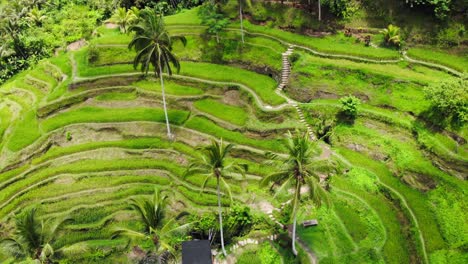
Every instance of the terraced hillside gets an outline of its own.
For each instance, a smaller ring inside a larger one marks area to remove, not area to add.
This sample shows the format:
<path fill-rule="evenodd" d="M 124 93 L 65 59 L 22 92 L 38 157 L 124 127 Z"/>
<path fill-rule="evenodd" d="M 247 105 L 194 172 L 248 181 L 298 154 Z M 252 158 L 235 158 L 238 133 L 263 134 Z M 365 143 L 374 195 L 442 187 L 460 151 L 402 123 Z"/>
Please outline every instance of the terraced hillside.
<path fill-rule="evenodd" d="M 457 131 L 429 129 L 421 114 L 430 106 L 423 93 L 423 88 L 430 83 L 459 77 L 467 66 L 464 60 L 457 69 L 438 61 L 424 62 L 390 49 L 366 47 L 337 37 L 313 38 L 247 24 L 245 44 L 241 44 L 236 24 L 223 37 L 223 48 L 212 49 L 194 10 L 165 18 L 172 34 L 186 35 L 188 46 L 176 46 L 174 52 L 182 60 L 180 73 L 165 77 L 170 121 L 177 140 L 169 141 L 166 137 L 159 82 L 151 76 L 145 77 L 132 66 L 133 53 L 126 48 L 131 37 L 103 26 L 98 29 L 100 35 L 79 51 L 71 51 L 41 62 L 34 68 L 18 75 L 1 87 L 0 116 L 0 218 L 4 231 L 13 225 L 13 216 L 26 208 L 36 206 L 42 218 L 58 218 L 69 214 L 73 219 L 60 234 L 58 245 L 63 248 L 63 263 L 126 263 L 127 239 L 111 239 L 113 227 L 141 228 L 136 213 L 128 208 L 130 198 L 150 195 L 156 185 L 172 194 L 170 206 L 174 213 L 186 210 L 193 214 L 211 210 L 216 206 L 215 181 L 208 182 L 206 192 L 201 193 L 202 177 L 197 175 L 185 178 L 184 171 L 190 160 L 198 156 L 196 148 L 220 138 L 237 145 L 232 158 L 250 166 L 246 179 L 235 177 L 229 180 L 235 200 L 250 206 L 257 216 L 274 227 L 272 219 L 285 222 L 280 210 L 288 207 L 289 197 L 276 196 L 259 186 L 258 181 L 275 169 L 263 164 L 265 152 L 284 153 L 280 142 L 288 130 L 306 130 L 322 149 L 320 158 L 333 161 L 339 173 L 328 176 L 333 206 L 317 210 L 305 200 L 300 212 L 300 220 L 315 218 L 321 223 L 315 228 L 298 228 L 303 261 L 330 263 L 467 263 L 467 230 L 466 178 L 468 165 L 467 125 Z M 339 121 L 340 98 L 349 94 L 357 96 L 363 102 L 354 123 Z M 232 256 L 241 259 L 250 249 L 238 249 L 233 241 L 227 247 Z M 245 238 L 262 239 L 272 235 L 271 229 L 253 231 Z M 280 248 L 281 240 L 273 243 L 286 264 L 296 262 Z M 84 245 L 90 250 L 76 255 L 74 248 Z M 14 263 L 13 259 L 0 255 L 0 262 Z M 224 195 L 223 206 L 229 203 Z"/>

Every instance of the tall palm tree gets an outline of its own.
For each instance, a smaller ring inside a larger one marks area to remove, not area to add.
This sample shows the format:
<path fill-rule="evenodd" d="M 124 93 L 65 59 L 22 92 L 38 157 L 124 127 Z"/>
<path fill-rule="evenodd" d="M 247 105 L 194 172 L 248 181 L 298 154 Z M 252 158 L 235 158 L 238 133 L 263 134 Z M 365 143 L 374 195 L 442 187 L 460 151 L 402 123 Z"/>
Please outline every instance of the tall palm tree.
<path fill-rule="evenodd" d="M 296 131 L 295 136 L 289 132 L 283 143 L 284 146 L 287 151 L 287 158 L 283 158 L 275 154 L 271 153 L 266 154 L 271 163 L 276 160 L 281 161 L 281 167 L 277 172 L 273 173 L 262 179 L 259 185 L 265 186 L 271 183 L 275 185 L 280 183 L 279 192 L 290 187 L 294 187 L 294 192 L 292 202 L 293 209 L 292 216 L 293 220 L 292 241 L 292 249 L 294 254 L 297 255 L 297 251 L 295 247 L 296 235 L 296 227 L 297 213 L 301 197 L 301 186 L 308 186 L 310 193 L 310 197 L 316 206 L 321 206 L 322 200 L 328 203 L 328 198 L 326 192 L 322 187 L 320 183 L 320 178 L 316 171 L 322 171 L 329 168 L 328 164 L 315 159 L 319 152 L 312 142 L 308 138 L 307 133 L 300 133 Z"/>
<path fill-rule="evenodd" d="M 136 13 L 135 15 L 134 9 L 130 9 L 128 10 L 124 7 L 120 7 L 115 10 L 113 15 L 106 21 L 119 25 L 120 29 L 122 33 L 127 33 L 127 27 L 137 20 L 138 18 Z"/>
<path fill-rule="evenodd" d="M 57 232 L 62 228 L 64 224 L 71 220 L 70 218 L 66 218 L 52 222 L 51 220 L 40 221 L 37 217 L 35 207 L 17 216 L 15 220 L 15 230 L 11 236 L 1 241 L 2 248 L 9 252 L 17 258 L 29 257 L 33 259 L 41 260 L 44 263 L 48 263 L 55 253 L 56 252 L 62 250 L 60 249 L 54 251 L 54 243 L 57 237 Z"/>
<path fill-rule="evenodd" d="M 251 1 L 249 0 L 238 0 L 239 4 L 239 11 L 240 21 L 240 25 L 241 39 L 243 44 L 244 42 L 244 38 L 243 21 L 243 15 L 242 6 L 244 5 L 251 6 Z"/>
<path fill-rule="evenodd" d="M 176 221 L 187 214 L 185 211 L 175 217 L 168 220 L 166 219 L 167 195 L 163 195 L 160 190 L 155 188 L 153 196 L 149 198 L 131 199 L 130 206 L 134 211 L 136 211 L 145 227 L 143 232 L 136 231 L 125 228 L 118 228 L 114 229 L 113 237 L 123 236 L 148 239 L 152 240 L 157 254 L 157 258 L 163 263 L 169 260 L 171 256 L 174 256 L 175 252 L 174 248 L 170 244 L 166 242 L 168 237 L 178 232 L 184 232 L 191 224 L 177 225 Z"/>
<path fill-rule="evenodd" d="M 318 0 L 318 20 L 321 21 L 321 2 L 322 1 Z"/>
<path fill-rule="evenodd" d="M 203 180 L 202 187 L 204 189 L 209 179 L 214 178 L 216 179 L 217 187 L 218 211 L 222 251 L 225 256 L 227 255 L 224 246 L 223 223 L 222 218 L 221 197 L 220 186 L 222 183 L 225 189 L 226 189 L 230 199 L 232 202 L 232 196 L 230 188 L 225 179 L 231 178 L 235 174 L 241 174 L 244 178 L 247 166 L 238 164 L 234 162 L 228 164 L 226 160 L 234 146 L 233 144 L 229 144 L 225 145 L 222 140 L 218 141 L 213 140 L 210 145 L 201 148 L 203 156 L 198 160 L 190 164 L 185 174 L 185 176 L 196 174 L 200 174 L 205 175 L 205 179 Z"/>
<path fill-rule="evenodd" d="M 141 70 L 147 76 L 151 64 L 154 68 L 154 74 L 160 78 L 162 91 L 162 95 L 168 138 L 173 140 L 173 136 L 171 133 L 167 111 L 163 75 L 163 71 L 167 70 L 168 75 L 172 75 L 171 63 L 176 69 L 178 73 L 180 70 L 180 62 L 172 52 L 172 46 L 175 40 L 180 40 L 185 47 L 186 43 L 186 38 L 182 36 L 170 36 L 164 24 L 163 18 L 153 10 L 148 9 L 140 10 L 140 18 L 138 24 L 130 26 L 129 31 L 136 32 L 132 40 L 129 44 L 129 49 L 135 48 L 137 54 L 134 59 L 133 65 L 135 69 L 141 64 Z"/>

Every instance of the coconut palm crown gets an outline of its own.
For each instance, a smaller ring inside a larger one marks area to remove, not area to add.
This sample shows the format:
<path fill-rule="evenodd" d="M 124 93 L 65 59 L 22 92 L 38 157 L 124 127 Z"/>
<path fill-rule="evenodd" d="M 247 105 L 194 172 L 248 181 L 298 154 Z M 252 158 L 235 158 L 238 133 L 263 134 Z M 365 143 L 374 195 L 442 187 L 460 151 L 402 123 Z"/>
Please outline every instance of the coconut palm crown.
<path fill-rule="evenodd" d="M 190 164 L 186 171 L 185 176 L 196 174 L 200 174 L 205 176 L 202 185 L 202 190 L 204 189 L 209 179 L 215 178 L 217 183 L 218 212 L 220 231 L 220 237 L 223 255 L 227 256 L 224 245 L 223 223 L 222 219 L 221 196 L 221 192 L 220 188 L 222 183 L 231 201 L 233 200 L 231 191 L 229 185 L 226 181 L 226 179 L 232 178 L 233 175 L 238 174 L 245 178 L 245 173 L 248 169 L 246 165 L 238 164 L 234 162 L 228 163 L 226 160 L 234 146 L 233 144 L 224 144 L 222 139 L 219 141 L 213 140 L 210 145 L 200 148 L 203 154 L 200 159 Z"/>
<path fill-rule="evenodd" d="M 129 31 L 136 33 L 128 46 L 131 49 L 135 49 L 136 53 L 133 64 L 134 68 L 138 68 L 138 65 L 141 65 L 141 70 L 146 76 L 151 66 L 153 66 L 155 75 L 159 77 L 161 81 L 163 105 L 167 129 L 167 137 L 172 140 L 174 138 L 171 132 L 169 122 L 165 94 L 163 75 L 163 71 L 167 73 L 172 76 L 172 67 L 176 68 L 178 73 L 180 70 L 180 64 L 178 59 L 172 52 L 172 46 L 174 41 L 178 40 L 182 42 L 185 47 L 186 43 L 186 38 L 182 36 L 170 36 L 166 28 L 165 27 L 163 17 L 154 10 L 150 9 L 140 10 L 138 23 L 129 27 Z"/>
<path fill-rule="evenodd" d="M 28 257 L 39 260 L 43 263 L 49 263 L 55 252 L 62 250 L 63 248 L 53 250 L 57 238 L 57 234 L 65 224 L 72 220 L 69 218 L 65 218 L 53 221 L 49 219 L 45 220 L 39 220 L 36 213 L 36 208 L 32 208 L 16 216 L 15 221 L 15 228 L 13 234 L 7 238 L 0 240 L 0 244 L 3 250 L 7 251 L 18 259 Z"/>

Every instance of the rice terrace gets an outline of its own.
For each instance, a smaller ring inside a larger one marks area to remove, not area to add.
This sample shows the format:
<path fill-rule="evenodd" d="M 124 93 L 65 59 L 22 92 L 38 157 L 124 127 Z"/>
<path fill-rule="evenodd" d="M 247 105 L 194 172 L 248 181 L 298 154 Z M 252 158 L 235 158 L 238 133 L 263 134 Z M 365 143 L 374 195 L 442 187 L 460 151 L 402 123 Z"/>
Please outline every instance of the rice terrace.
<path fill-rule="evenodd" d="M 379 263 L 468 264 L 468 32 L 468 6 L 465 0 L 302 0 L 298 1 L 226 0 L 1 0 L 0 5 L 0 263 L 225 263 L 256 264 Z"/>

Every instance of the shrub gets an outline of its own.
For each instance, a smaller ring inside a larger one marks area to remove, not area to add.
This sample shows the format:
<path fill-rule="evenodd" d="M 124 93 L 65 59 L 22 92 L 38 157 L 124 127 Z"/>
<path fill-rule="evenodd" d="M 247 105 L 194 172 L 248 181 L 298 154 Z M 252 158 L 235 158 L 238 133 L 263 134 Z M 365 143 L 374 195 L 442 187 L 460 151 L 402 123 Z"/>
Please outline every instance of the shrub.
<path fill-rule="evenodd" d="M 449 27 L 438 32 L 436 39 L 437 39 L 437 44 L 442 47 L 448 47 L 460 45 L 463 40 L 464 40 L 466 32 L 465 26 L 463 24 L 455 23 L 449 26 Z"/>
<path fill-rule="evenodd" d="M 393 46 L 400 47 L 401 43 L 400 32 L 400 28 L 391 24 L 386 28 L 380 32 L 383 34 L 385 43 L 388 45 Z"/>
<path fill-rule="evenodd" d="M 347 117 L 353 119 L 357 116 L 358 110 L 357 108 L 360 103 L 360 101 L 357 97 L 353 96 L 349 95 L 351 96 L 347 96 L 340 99 L 341 107 L 341 113 L 345 115 Z"/>
<path fill-rule="evenodd" d="M 426 98 L 430 100 L 432 104 L 432 109 L 428 111 L 435 115 L 439 116 L 455 125 L 464 125 L 468 120 L 468 80 L 461 78 L 433 84 L 427 87 L 424 90 Z"/>
<path fill-rule="evenodd" d="M 295 52 L 294 53 L 290 55 L 289 60 L 292 62 L 290 63 L 294 63 L 300 59 L 300 54 Z"/>
<path fill-rule="evenodd" d="M 232 206 L 230 211 L 228 215 L 226 216 L 225 225 L 227 228 L 226 232 L 228 237 L 241 236 L 249 231 L 254 221 L 249 207 L 237 204 Z"/>

